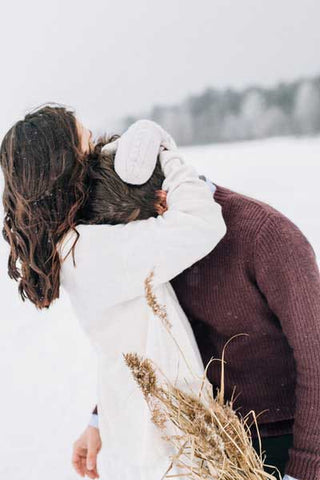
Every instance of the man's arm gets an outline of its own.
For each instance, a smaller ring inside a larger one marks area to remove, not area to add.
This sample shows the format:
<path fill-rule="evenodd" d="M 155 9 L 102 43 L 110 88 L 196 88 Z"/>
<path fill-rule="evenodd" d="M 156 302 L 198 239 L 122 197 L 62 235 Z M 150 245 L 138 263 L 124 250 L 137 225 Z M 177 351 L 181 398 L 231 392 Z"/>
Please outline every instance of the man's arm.
<path fill-rule="evenodd" d="M 293 429 L 293 445 L 289 452 L 289 460 L 286 466 L 286 474 L 302 480 L 315 480 L 320 478 L 320 285 L 319 270 L 313 249 L 301 231 L 288 219 L 279 213 L 274 213 L 266 220 L 257 237 L 255 248 L 255 260 L 256 280 L 259 288 L 266 298 L 270 307 L 280 321 L 282 329 L 292 349 L 296 364 L 297 378 L 295 396 L 295 419 Z"/>

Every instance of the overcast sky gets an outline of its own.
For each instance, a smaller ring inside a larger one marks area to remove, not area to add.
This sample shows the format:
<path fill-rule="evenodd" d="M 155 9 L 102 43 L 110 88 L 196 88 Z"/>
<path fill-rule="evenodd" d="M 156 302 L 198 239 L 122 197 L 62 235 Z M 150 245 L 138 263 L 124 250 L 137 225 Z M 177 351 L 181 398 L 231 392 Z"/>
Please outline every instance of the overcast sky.
<path fill-rule="evenodd" d="M 178 102 L 190 93 L 199 93 L 207 86 L 224 87 L 229 86 L 242 87 L 252 83 L 267 84 L 320 73 L 320 31 L 319 27 L 320 9 L 319 0 L 116 0 L 70 0 L 30 0 L 18 2 L 2 2 L 0 38 L 1 65 L 0 86 L 0 131 L 1 135 L 29 109 L 47 101 L 61 102 L 75 108 L 79 117 L 88 127 L 112 132 L 116 125 L 115 119 L 131 113 L 142 113 L 155 104 L 168 104 Z"/>

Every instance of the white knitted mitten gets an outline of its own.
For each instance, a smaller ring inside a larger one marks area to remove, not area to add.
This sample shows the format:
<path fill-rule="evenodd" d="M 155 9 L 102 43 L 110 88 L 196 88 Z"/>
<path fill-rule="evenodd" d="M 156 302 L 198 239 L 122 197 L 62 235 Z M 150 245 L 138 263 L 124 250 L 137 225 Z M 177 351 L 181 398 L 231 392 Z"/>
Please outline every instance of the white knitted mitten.
<path fill-rule="evenodd" d="M 116 152 L 114 169 L 123 181 L 130 184 L 140 185 L 146 182 L 151 176 L 155 167 L 158 155 L 161 149 L 173 150 L 178 149 L 173 139 L 160 125 L 153 121 L 143 119 L 135 122 L 124 132 L 120 138 L 109 144 L 105 145 L 101 150 L 105 152 Z"/>

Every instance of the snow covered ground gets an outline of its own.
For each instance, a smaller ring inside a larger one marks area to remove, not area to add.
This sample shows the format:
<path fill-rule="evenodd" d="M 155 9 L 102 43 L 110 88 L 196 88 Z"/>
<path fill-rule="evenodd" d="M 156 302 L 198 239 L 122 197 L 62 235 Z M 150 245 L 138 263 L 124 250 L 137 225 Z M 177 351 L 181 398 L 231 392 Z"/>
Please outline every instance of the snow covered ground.
<path fill-rule="evenodd" d="M 72 313 L 68 300 L 63 295 L 48 312 L 37 312 L 32 305 L 22 303 L 17 295 L 16 284 L 6 276 L 7 246 L 1 238 L 0 243 L 0 283 L 1 301 L 0 350 L 1 402 L 2 422 L 0 440 L 0 477 L 12 480 L 74 480 L 79 477 L 72 471 L 71 460 L 72 444 L 85 426 L 95 403 L 96 391 L 96 360 L 92 349 Z M 212 145 L 185 148 L 186 158 L 196 166 L 198 170 L 219 184 L 265 201 L 282 211 L 300 227 L 312 244 L 320 260 L 319 180 L 320 168 L 320 138 L 310 139 L 299 139 L 283 138 L 226 145 Z"/>

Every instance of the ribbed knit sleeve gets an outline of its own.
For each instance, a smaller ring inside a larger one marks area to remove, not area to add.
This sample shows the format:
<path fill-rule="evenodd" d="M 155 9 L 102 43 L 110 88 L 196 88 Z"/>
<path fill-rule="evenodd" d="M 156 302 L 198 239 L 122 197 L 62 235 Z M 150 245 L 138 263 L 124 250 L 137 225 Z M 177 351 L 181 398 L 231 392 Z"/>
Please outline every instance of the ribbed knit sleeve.
<path fill-rule="evenodd" d="M 254 261 L 257 284 L 280 323 L 282 329 L 292 349 L 296 365 L 297 377 L 295 392 L 295 418 L 293 430 L 293 446 L 290 450 L 290 455 L 285 473 L 301 480 L 320 480 L 320 286 L 319 271 L 314 252 L 308 241 L 299 229 L 288 219 L 279 213 L 274 213 L 269 216 L 262 226 L 256 239 Z"/>

